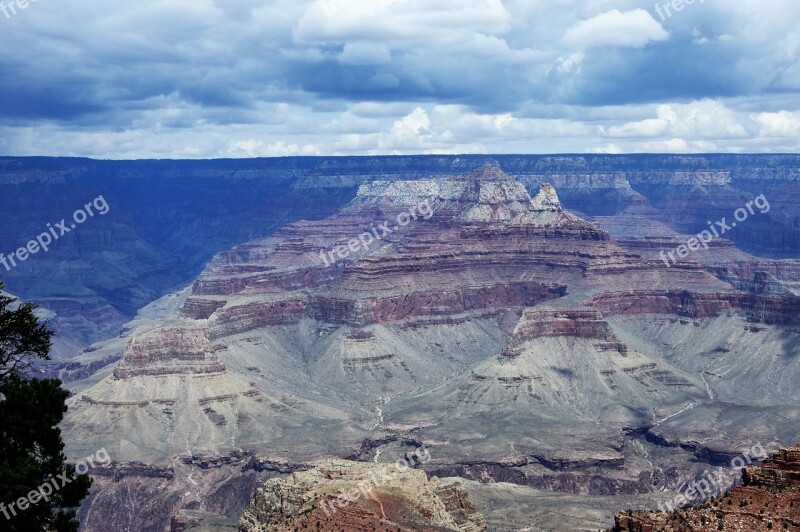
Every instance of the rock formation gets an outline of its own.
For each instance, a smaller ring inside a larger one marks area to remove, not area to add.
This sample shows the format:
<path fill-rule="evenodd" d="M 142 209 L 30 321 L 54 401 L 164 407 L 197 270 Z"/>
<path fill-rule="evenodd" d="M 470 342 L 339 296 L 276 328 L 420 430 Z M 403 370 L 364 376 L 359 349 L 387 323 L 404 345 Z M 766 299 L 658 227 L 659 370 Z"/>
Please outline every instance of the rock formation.
<path fill-rule="evenodd" d="M 11 271 L 1 271 L 8 289 L 55 312 L 51 323 L 58 328 L 57 352 L 70 359 L 92 342 L 108 338 L 141 307 L 177 285 L 190 282 L 210 257 L 234 244 L 270 235 L 287 223 L 324 217 L 348 203 L 361 184 L 379 181 L 413 181 L 466 173 L 493 163 L 535 192 L 547 182 L 557 189 L 566 208 L 590 216 L 615 236 L 695 234 L 711 219 L 728 216 L 752 196 L 763 193 L 773 205 L 768 215 L 755 217 L 730 236 L 744 249 L 771 257 L 796 257 L 800 248 L 800 218 L 797 180 L 800 173 L 800 161 L 796 155 L 574 155 L 492 155 L 484 156 L 447 156 L 296 158 L 212 161 L 104 161 L 68 158 L 0 158 L 0 185 L 14 191 L 0 197 L 0 248 L 7 252 L 22 245 L 56 216 L 65 216 L 102 193 L 112 209 L 59 241 L 58 246 Z"/>
<path fill-rule="evenodd" d="M 197 329 L 166 329 L 145 334 L 140 337 L 131 338 L 121 360 L 114 371 L 114 378 L 123 379 L 145 375 L 202 374 L 218 374 L 224 372 L 224 365 L 217 360 L 203 330 Z"/>
<path fill-rule="evenodd" d="M 693 532 L 710 531 L 746 531 L 750 532 L 792 530 L 800 530 L 800 445 L 777 452 L 760 466 L 752 466 L 742 469 L 743 484 L 721 497 L 711 499 L 696 507 L 688 507 L 668 513 L 624 512 L 616 515 L 614 532 L 666 532 L 689 531 Z"/>
<path fill-rule="evenodd" d="M 104 446 L 117 461 L 163 465 L 181 462 L 199 472 L 216 471 L 223 487 L 208 481 L 189 501 L 183 475 L 150 488 L 169 494 L 160 501 L 142 500 L 170 516 L 200 508 L 194 499 L 236 501 L 232 491 L 253 481 L 250 473 L 295 472 L 334 457 L 373 460 L 408 442 L 429 444 L 436 452 L 424 471 L 439 477 L 459 476 L 486 483 L 498 482 L 583 495 L 646 495 L 657 469 L 692 468 L 692 462 L 726 454 L 746 436 L 774 442 L 800 438 L 796 427 L 781 421 L 799 416 L 797 316 L 797 265 L 765 260 L 763 272 L 746 254 L 685 262 L 669 268 L 653 254 L 655 242 L 617 243 L 605 229 L 566 211 L 553 187 L 537 182 L 532 197 L 522 185 L 493 166 L 457 176 L 364 184 L 354 177 L 341 176 L 342 182 L 358 184 L 355 200 L 326 219 L 290 223 L 271 235 L 217 254 L 189 289 L 164 299 L 123 329 L 122 336 L 81 357 L 81 361 L 120 360 L 77 384 L 64 425 L 70 455 L 80 456 Z M 103 484 L 98 500 L 119 500 L 133 483 Z M 102 528 L 101 508 L 89 502 L 87 531 Z M 185 456 L 217 456 L 211 461 L 184 463 Z M 376 508 L 354 505 L 351 511 L 374 513 Z M 146 525 L 135 516 L 126 525 L 134 529 Z M 247 464 L 222 458 L 248 456 Z"/>
<path fill-rule="evenodd" d="M 239 525 L 240 532 L 290 531 L 299 529 L 363 531 L 445 531 L 482 532 L 486 530 L 484 519 L 473 507 L 465 490 L 459 483 L 443 483 L 434 478 L 429 480 L 422 470 L 409 469 L 407 465 L 349 462 L 335 459 L 311 470 L 293 474 L 286 478 L 270 480 L 254 493 Z"/>

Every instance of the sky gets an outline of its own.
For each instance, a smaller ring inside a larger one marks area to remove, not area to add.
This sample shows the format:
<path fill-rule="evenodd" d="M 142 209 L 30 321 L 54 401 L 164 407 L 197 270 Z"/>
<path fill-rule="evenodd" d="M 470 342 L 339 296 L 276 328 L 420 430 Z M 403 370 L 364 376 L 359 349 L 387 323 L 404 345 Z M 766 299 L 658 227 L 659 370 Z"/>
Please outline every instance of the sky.
<path fill-rule="evenodd" d="M 256 157 L 302 155 L 518 153 L 747 153 L 800 151 L 800 0 L 501 0 L 39 0 L 0 0 L 0 155 L 82 156 L 107 159 Z"/>

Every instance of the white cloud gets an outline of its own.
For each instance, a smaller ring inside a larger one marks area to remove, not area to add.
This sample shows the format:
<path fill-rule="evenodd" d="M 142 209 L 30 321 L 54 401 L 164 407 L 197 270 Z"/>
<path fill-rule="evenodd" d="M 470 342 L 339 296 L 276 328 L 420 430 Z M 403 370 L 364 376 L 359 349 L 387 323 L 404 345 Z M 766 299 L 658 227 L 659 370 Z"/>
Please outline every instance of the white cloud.
<path fill-rule="evenodd" d="M 743 122 L 747 122 L 743 116 L 739 116 L 721 103 L 713 100 L 704 100 L 687 104 L 663 104 L 656 107 L 657 118 L 651 118 L 609 127 L 601 127 L 601 134 L 616 138 L 629 138 L 672 137 L 693 138 L 722 139 L 746 137 L 750 134 Z"/>
<path fill-rule="evenodd" d="M 581 50 L 572 54 L 567 58 L 560 58 L 557 60 L 556 67 L 557 71 L 561 74 L 566 74 L 572 72 L 579 74 L 581 72 L 581 68 L 585 55 Z"/>
<path fill-rule="evenodd" d="M 307 156 L 320 155 L 321 152 L 318 147 L 309 144 L 305 145 L 289 144 L 282 140 L 273 143 L 269 143 L 255 139 L 247 139 L 245 140 L 234 141 L 229 144 L 226 155 L 230 157 L 243 157 L 247 158 L 260 157 Z"/>
<path fill-rule="evenodd" d="M 391 135 L 397 138 L 416 138 L 428 132 L 431 125 L 427 112 L 423 109 L 418 107 L 411 113 L 402 119 L 395 122 L 392 128 Z"/>
<path fill-rule="evenodd" d="M 760 113 L 753 116 L 753 120 L 757 122 L 760 126 L 759 135 L 767 137 L 783 137 L 796 138 L 800 137 L 800 112 L 780 111 L 782 112 L 764 113 Z"/>
<path fill-rule="evenodd" d="M 428 41 L 432 39 L 451 39 L 455 36 L 476 33 L 492 35 L 502 34 L 509 29 L 512 17 L 500 0 L 323 0 L 312 3 L 300 19 L 294 29 L 295 41 L 303 43 L 332 43 L 356 40 L 386 42 Z"/>
<path fill-rule="evenodd" d="M 688 142 L 686 140 L 679 138 L 674 138 L 668 140 L 643 143 L 641 146 L 640 151 L 651 153 L 688 153 L 692 151 L 689 146 Z"/>
<path fill-rule="evenodd" d="M 591 153 L 604 154 L 621 154 L 625 152 L 618 144 L 610 143 L 596 148 L 592 148 L 590 151 Z"/>
<path fill-rule="evenodd" d="M 342 154 L 359 153 L 380 154 L 405 154 L 490 153 L 495 146 L 506 145 L 504 151 L 516 153 L 531 152 L 577 151 L 567 147 L 574 139 L 583 138 L 592 132 L 591 126 L 561 119 L 519 119 L 509 113 L 493 114 L 481 114 L 459 105 L 436 105 L 429 110 L 419 107 L 375 133 L 341 135 L 335 145 L 335 152 Z"/>
<path fill-rule="evenodd" d="M 645 10 L 639 9 L 624 12 L 614 9 L 598 15 L 590 19 L 579 22 L 568 29 L 565 34 L 563 39 L 566 44 L 583 48 L 602 46 L 635 47 L 640 48 L 651 42 L 666 40 L 669 36 L 668 32 Z"/>

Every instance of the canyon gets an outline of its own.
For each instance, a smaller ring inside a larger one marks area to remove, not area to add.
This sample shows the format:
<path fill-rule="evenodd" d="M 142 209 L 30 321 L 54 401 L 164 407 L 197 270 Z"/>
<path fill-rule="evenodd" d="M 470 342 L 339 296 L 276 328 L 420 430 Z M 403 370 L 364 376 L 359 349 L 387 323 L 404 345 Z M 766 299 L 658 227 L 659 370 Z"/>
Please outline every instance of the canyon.
<path fill-rule="evenodd" d="M 682 233 L 694 234 L 706 228 L 706 221 L 727 217 L 753 197 L 764 193 L 773 207 L 767 216 L 756 216 L 728 235 L 736 247 L 765 258 L 796 258 L 800 242 L 800 215 L 797 211 L 800 156 L 791 155 L 462 155 L 456 156 L 356 157 L 308 157 L 199 161 L 104 161 L 78 158 L 0 157 L 0 180 L 5 192 L 0 198 L 0 249 L 10 253 L 44 230 L 46 224 L 60 220 L 102 193 L 110 207 L 109 213 L 68 234 L 48 251 L 10 271 L 0 271 L 9 291 L 52 311 L 52 323 L 59 332 L 54 352 L 61 361 L 73 358 L 94 342 L 114 336 L 145 305 L 190 283 L 216 253 L 249 240 L 268 236 L 288 223 L 324 218 L 350 202 L 362 184 L 382 180 L 415 180 L 461 174 L 492 164 L 500 167 L 534 193 L 542 183 L 554 185 L 566 209 L 600 225 L 618 241 L 630 237 L 671 241 L 670 249 L 681 243 L 675 237 Z M 71 377 L 64 362 L 52 365 L 50 373 Z"/>
<path fill-rule="evenodd" d="M 154 202 L 155 219 L 125 219 L 125 210 L 146 197 L 145 192 L 126 200 L 107 192 L 111 213 L 95 225 L 112 250 L 66 246 L 9 277 L 9 290 L 42 303 L 61 332 L 59 359 L 42 371 L 64 378 L 73 394 L 63 428 L 69 456 L 82 456 L 106 447 L 116 465 L 99 476 L 81 512 L 83 529 L 189 530 L 203 526 L 234 527 L 252 508 L 251 494 L 306 483 L 335 460 L 343 472 L 389 463 L 423 444 L 432 456 L 408 480 L 431 501 L 467 500 L 490 530 L 603 528 L 620 507 L 655 507 L 654 483 L 663 472 L 687 479 L 709 464 L 722 463 L 757 442 L 772 450 L 799 441 L 800 250 L 797 199 L 800 160 L 792 156 L 468 157 L 283 160 L 199 163 L 2 160 L 2 178 L 23 187 L 46 180 L 50 191 L 107 171 L 110 184 L 130 181 L 138 170 L 155 197 L 161 175 L 186 175 L 219 183 L 220 202 L 196 223 L 185 209 Z M 657 253 L 669 249 L 763 192 L 771 200 L 770 212 L 668 268 Z M 328 266 L 319 252 L 346 246 L 372 225 L 388 222 L 398 230 Z M 418 506 L 419 493 L 378 499 L 402 521 L 426 515 L 407 511 Z M 34 278 L 77 262 L 87 266 L 64 270 L 76 292 L 59 292 Z M 347 522 L 373 523 L 384 515 L 369 498 L 348 509 Z M 397 218 L 425 201 L 433 213 L 400 227 Z M 115 271 L 100 291 L 92 270 Z M 114 287 L 137 285 L 135 302 Z M 275 508 L 257 501 L 259 523 Z M 212 197 L 183 204 L 199 210 Z"/>

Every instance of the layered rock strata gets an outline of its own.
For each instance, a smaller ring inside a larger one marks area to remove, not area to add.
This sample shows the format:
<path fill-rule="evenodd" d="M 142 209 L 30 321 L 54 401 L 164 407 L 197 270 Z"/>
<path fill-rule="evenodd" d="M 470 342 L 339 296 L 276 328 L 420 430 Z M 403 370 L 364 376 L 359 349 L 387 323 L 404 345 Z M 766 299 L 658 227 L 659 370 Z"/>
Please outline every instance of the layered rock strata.
<path fill-rule="evenodd" d="M 217 360 L 210 343 L 201 329 L 163 329 L 130 339 L 122 358 L 114 371 L 114 378 L 121 379 L 145 375 L 206 374 L 216 374 L 224 372 L 225 366 Z"/>
<path fill-rule="evenodd" d="M 746 292 L 706 293 L 691 292 L 686 290 L 676 291 L 667 290 L 659 291 L 642 290 L 599 294 L 588 303 L 608 314 L 620 315 L 669 314 L 694 318 L 711 318 L 732 310 L 742 310 L 751 322 L 785 325 L 800 325 L 800 297 L 784 292 L 780 295 L 754 293 L 750 290 Z"/>
<path fill-rule="evenodd" d="M 77 457 L 104 446 L 120 461 L 166 463 L 181 455 L 247 454 L 258 457 L 253 469 L 296 471 L 292 464 L 310 464 L 337 457 L 377 458 L 408 439 L 436 446 L 435 458 L 425 471 L 588 494 L 642 493 L 661 457 L 639 456 L 632 440 L 648 438 L 668 445 L 702 435 L 698 450 L 750 430 L 762 411 L 736 400 L 748 391 L 740 383 L 777 375 L 779 384 L 797 374 L 792 357 L 792 297 L 760 277 L 740 286 L 699 261 L 673 268 L 613 241 L 606 231 L 563 210 L 553 187 L 537 185 L 534 195 L 494 167 L 458 177 L 362 185 L 353 203 L 327 219 L 289 224 L 268 239 L 253 241 L 217 255 L 182 299 L 154 323 L 135 323 L 125 331 L 132 337 L 114 374 L 84 383 L 72 399 L 63 430 L 83 437 L 70 439 L 70 452 Z M 796 389 L 781 383 L 750 402 L 788 405 L 780 414 L 790 420 Z M 742 374 L 737 393 L 730 392 L 718 375 Z M 700 326 L 713 327 L 694 352 L 688 347 Z M 729 322 L 711 325 L 722 304 Z M 744 365 L 736 356 L 755 350 L 761 350 Z M 675 452 L 703 458 L 688 445 Z M 783 284 L 791 268 L 783 268 L 774 281 Z M 354 506 L 351 511 L 375 513 L 376 508 Z M 674 424 L 694 434 L 671 434 Z M 752 330 L 772 335 L 767 343 Z"/>

